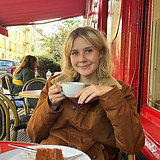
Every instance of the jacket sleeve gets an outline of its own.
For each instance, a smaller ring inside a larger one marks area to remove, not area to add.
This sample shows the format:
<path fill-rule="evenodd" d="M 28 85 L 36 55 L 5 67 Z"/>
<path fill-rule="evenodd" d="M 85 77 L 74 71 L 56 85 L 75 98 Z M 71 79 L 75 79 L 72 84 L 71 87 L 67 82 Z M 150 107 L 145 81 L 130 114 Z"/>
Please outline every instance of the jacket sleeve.
<path fill-rule="evenodd" d="M 114 131 L 114 135 L 116 144 L 119 149 L 128 154 L 132 154 L 140 152 L 144 144 L 144 135 L 143 128 L 142 128 L 139 116 L 137 112 L 136 101 L 136 99 L 133 94 L 129 86 L 125 83 L 121 82 L 123 88 L 121 92 L 115 85 L 114 87 L 111 91 L 100 97 L 100 102 L 104 108 L 106 112 L 107 116 L 110 120 L 112 124 Z"/>
<path fill-rule="evenodd" d="M 44 88 L 41 93 L 38 103 L 31 117 L 27 126 L 27 131 L 28 135 L 32 141 L 32 142 L 36 142 L 39 143 L 45 138 L 49 135 L 49 131 L 50 129 L 53 125 L 56 119 L 61 112 L 62 110 L 61 108 L 60 110 L 55 112 L 49 107 L 48 100 L 48 90 L 51 85 L 50 80 L 52 79 L 50 78 L 46 84 Z"/>

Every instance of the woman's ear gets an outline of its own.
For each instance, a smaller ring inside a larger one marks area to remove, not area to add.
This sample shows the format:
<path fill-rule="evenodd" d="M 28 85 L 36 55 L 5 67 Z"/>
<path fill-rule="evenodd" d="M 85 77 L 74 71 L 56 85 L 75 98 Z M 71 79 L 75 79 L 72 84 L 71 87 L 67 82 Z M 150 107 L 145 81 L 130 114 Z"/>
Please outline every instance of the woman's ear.
<path fill-rule="evenodd" d="M 99 60 L 101 60 L 103 56 L 101 52 L 100 51 Z"/>
<path fill-rule="evenodd" d="M 105 49 L 106 48 L 102 47 L 99 52 L 100 56 L 99 54 L 99 59 L 102 59 L 103 55 L 104 52 L 105 54 Z"/>

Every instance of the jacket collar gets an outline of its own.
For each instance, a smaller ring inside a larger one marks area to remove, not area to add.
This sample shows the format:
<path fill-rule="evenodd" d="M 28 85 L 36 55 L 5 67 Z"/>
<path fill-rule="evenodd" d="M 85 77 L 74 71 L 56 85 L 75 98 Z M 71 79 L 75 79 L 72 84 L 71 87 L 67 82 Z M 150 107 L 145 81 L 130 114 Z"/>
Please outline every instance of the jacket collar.
<path fill-rule="evenodd" d="M 101 85 L 112 86 L 116 85 L 120 90 L 122 90 L 122 86 L 121 85 L 116 79 L 111 76 L 107 76 L 109 77 L 106 77 L 99 79 L 98 84 Z M 74 78 L 72 77 L 70 77 L 65 74 L 60 74 L 62 75 L 57 76 L 50 81 L 52 82 L 50 83 L 55 84 L 59 82 L 69 82 L 74 81 Z"/>

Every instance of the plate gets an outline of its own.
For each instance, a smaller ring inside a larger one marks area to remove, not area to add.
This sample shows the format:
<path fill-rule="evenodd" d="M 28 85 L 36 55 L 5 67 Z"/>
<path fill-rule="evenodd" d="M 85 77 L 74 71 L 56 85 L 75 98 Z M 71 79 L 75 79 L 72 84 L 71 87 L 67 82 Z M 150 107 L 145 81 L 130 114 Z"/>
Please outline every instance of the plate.
<path fill-rule="evenodd" d="M 35 160 L 35 154 L 32 152 L 25 151 L 20 149 L 17 149 L 13 150 L 0 154 L 0 160 L 23 160 L 21 159 L 26 160 Z M 40 145 L 36 146 L 28 146 L 31 148 L 55 148 L 62 149 L 62 152 L 64 157 L 72 156 L 83 153 L 83 155 L 77 158 L 74 159 L 77 160 L 91 160 L 88 155 L 87 155 L 83 152 L 79 150 L 69 147 L 57 145 Z"/>

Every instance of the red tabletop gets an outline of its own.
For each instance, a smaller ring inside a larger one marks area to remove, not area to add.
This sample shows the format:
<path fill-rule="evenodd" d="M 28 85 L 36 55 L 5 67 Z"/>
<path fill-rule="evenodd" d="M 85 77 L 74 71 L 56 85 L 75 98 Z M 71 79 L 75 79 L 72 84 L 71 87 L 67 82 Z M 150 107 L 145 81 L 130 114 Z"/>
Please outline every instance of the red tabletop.
<path fill-rule="evenodd" d="M 0 141 L 0 153 L 2 153 L 12 150 L 17 149 L 15 148 L 7 145 L 9 144 L 13 144 L 21 146 L 27 146 L 25 147 L 30 146 L 38 145 L 39 144 L 31 143 L 20 142 L 14 141 Z"/>

